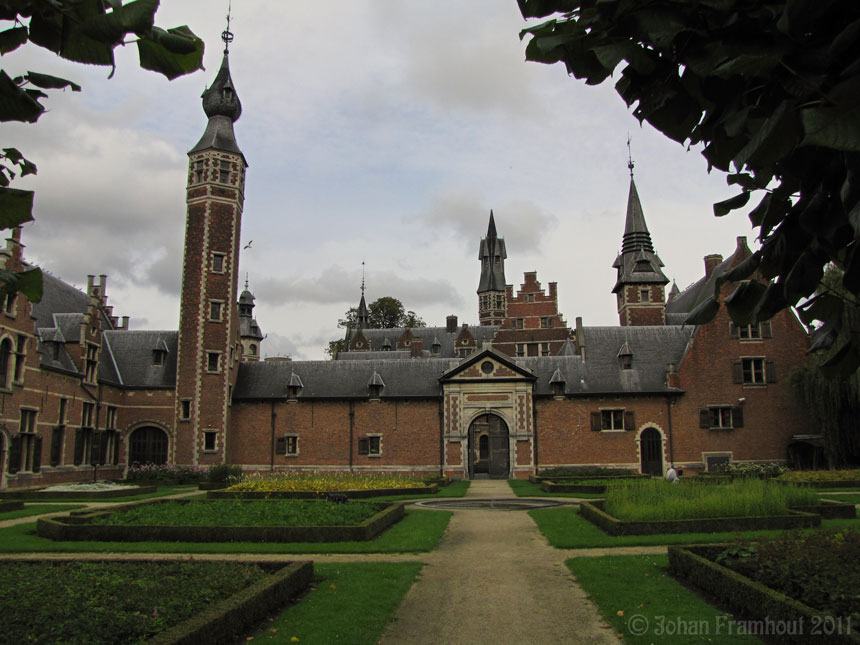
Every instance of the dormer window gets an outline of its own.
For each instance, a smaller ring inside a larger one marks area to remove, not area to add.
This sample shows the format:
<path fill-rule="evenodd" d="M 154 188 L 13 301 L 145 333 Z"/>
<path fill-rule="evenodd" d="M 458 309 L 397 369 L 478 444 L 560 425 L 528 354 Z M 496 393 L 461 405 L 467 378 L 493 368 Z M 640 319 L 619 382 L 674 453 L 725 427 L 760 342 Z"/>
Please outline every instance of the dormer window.
<path fill-rule="evenodd" d="M 652 272 L 652 268 L 650 262 L 646 260 L 638 260 L 634 266 L 633 273 L 647 273 Z"/>
<path fill-rule="evenodd" d="M 162 349 L 154 349 L 153 352 L 153 365 L 160 366 L 164 364 L 167 352 Z"/>
<path fill-rule="evenodd" d="M 622 369 L 632 369 L 632 355 L 623 355 L 619 357 L 620 363 Z"/>
<path fill-rule="evenodd" d="M 287 385 L 288 399 L 292 400 L 296 400 L 303 388 L 303 383 L 298 374 L 292 373 Z"/>

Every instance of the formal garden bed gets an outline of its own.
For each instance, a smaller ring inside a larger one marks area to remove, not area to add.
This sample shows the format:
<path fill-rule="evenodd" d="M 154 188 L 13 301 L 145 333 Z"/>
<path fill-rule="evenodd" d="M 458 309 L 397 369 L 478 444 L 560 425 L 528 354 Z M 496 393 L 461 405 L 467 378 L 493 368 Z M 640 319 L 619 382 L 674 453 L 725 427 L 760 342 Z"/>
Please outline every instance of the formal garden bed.
<path fill-rule="evenodd" d="M 71 642 L 105 645 L 132 643 L 232 643 L 269 615 L 278 612 L 309 586 L 313 576 L 313 565 L 309 562 L 292 563 L 112 560 L 108 561 L 85 561 L 63 560 L 39 561 L 8 560 L 0 563 L 0 606 L 5 607 L 3 622 L 3 641 L 13 643 L 38 642 Z M 50 580 L 50 602 L 46 602 L 45 583 Z"/>
<path fill-rule="evenodd" d="M 537 475 L 530 475 L 528 479 L 532 483 L 540 484 L 544 480 L 560 481 L 610 478 L 617 477 L 646 477 L 628 469 L 622 468 L 582 467 L 560 467 L 541 470 Z"/>
<path fill-rule="evenodd" d="M 371 540 L 404 517 L 403 505 L 362 502 L 332 503 L 319 500 L 191 500 L 173 499 L 125 505 L 105 510 L 78 512 L 66 516 L 40 519 L 36 525 L 39 536 L 62 541 L 118 541 L 239 542 L 327 542 Z"/>
<path fill-rule="evenodd" d="M 381 496 L 410 494 L 415 495 L 438 493 L 438 484 L 426 484 L 421 476 L 392 474 L 297 471 L 272 473 L 246 475 L 240 481 L 223 490 L 207 492 L 207 497 L 211 499 L 241 498 L 246 499 L 263 498 L 314 499 L 325 498 L 334 494 L 339 498 L 358 499 Z"/>
<path fill-rule="evenodd" d="M 669 547 L 670 570 L 673 575 L 706 591 L 743 614 L 755 617 L 772 631 L 761 633 L 801 642 L 860 643 L 860 596 L 855 592 L 860 586 L 860 568 L 846 564 L 860 562 L 860 532 L 840 529 L 825 531 L 817 531 L 801 535 L 788 533 L 775 538 L 693 547 Z"/>
<path fill-rule="evenodd" d="M 647 479 L 648 475 L 632 475 L 630 476 L 610 476 L 599 478 L 581 478 L 555 479 L 551 480 L 547 479 L 543 479 L 540 483 L 541 490 L 548 493 L 605 493 L 608 487 L 621 482 L 639 479 Z"/>
<path fill-rule="evenodd" d="M 49 499 L 95 501 L 106 500 L 145 494 L 152 494 L 157 492 L 157 486 L 144 486 L 133 484 L 125 484 L 102 482 L 57 485 L 42 488 L 14 491 L 4 491 L 3 496 L 8 499 L 36 501 Z"/>
<path fill-rule="evenodd" d="M 20 501 L 0 501 L 0 513 L 4 513 L 24 509 L 24 502 Z"/>
<path fill-rule="evenodd" d="M 581 502 L 580 509 L 581 515 L 611 535 L 641 535 L 665 533 L 740 531 L 762 529 L 782 529 L 807 528 L 820 525 L 821 515 L 792 509 L 803 507 L 817 507 L 821 502 L 813 491 L 748 478 L 720 486 L 685 486 L 672 484 L 658 480 L 623 483 L 608 488 L 605 501 Z"/>
<path fill-rule="evenodd" d="M 778 476 L 777 481 L 816 488 L 860 488 L 860 468 L 851 470 L 832 470 L 810 471 L 788 471 Z"/>

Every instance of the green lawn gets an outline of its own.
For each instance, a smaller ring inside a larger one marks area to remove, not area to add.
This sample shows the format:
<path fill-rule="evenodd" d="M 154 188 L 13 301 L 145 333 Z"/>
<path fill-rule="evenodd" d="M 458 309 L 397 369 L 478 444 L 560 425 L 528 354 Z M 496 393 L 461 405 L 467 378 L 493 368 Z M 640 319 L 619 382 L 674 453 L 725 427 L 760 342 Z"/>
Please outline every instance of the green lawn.
<path fill-rule="evenodd" d="M 379 502 L 390 501 L 413 500 L 443 498 L 457 498 L 466 496 L 471 481 L 458 481 L 453 482 L 446 486 L 440 487 L 436 494 L 417 494 L 411 495 L 407 494 L 394 496 L 380 496 L 368 498 L 362 501 L 372 501 Z"/>
<path fill-rule="evenodd" d="M 761 642 L 755 637 L 738 634 L 740 626 L 733 624 L 729 615 L 710 604 L 668 574 L 668 557 L 664 555 L 581 557 L 567 560 L 566 564 L 590 598 L 596 603 L 601 614 L 611 626 L 614 633 L 623 636 L 620 642 L 646 645 L 653 643 L 664 645 L 699 643 L 716 643 L 730 645 Z"/>
<path fill-rule="evenodd" d="M 249 542 L 199 543 L 155 542 L 116 542 L 76 541 L 57 542 L 35 535 L 36 523 L 27 523 L 0 529 L 0 553 L 33 552 L 63 552 L 186 553 L 397 553 L 427 552 L 436 547 L 450 520 L 451 512 L 406 509 L 406 517 L 374 540 L 359 542 L 314 543 L 308 542 L 286 543 L 253 543 Z"/>
<path fill-rule="evenodd" d="M 832 494 L 825 494 L 821 495 L 821 499 L 827 499 L 847 503 L 860 504 L 860 493 L 851 493 L 842 495 Z"/>
<path fill-rule="evenodd" d="M 541 489 L 539 484 L 534 484 L 526 480 L 510 480 L 507 482 L 517 497 L 542 497 L 565 498 L 592 499 L 600 499 L 606 496 L 602 493 L 549 493 Z"/>
<path fill-rule="evenodd" d="M 762 530 L 741 532 L 666 534 L 631 536 L 610 536 L 593 524 L 579 515 L 578 509 L 566 508 L 548 508 L 529 511 L 529 513 L 551 545 L 557 548 L 587 548 L 681 544 L 696 544 L 727 541 L 739 536 L 747 538 L 762 536 L 775 536 L 781 534 L 781 530 Z M 860 530 L 860 519 L 822 520 L 822 527 L 850 527 Z"/>
<path fill-rule="evenodd" d="M 74 510 L 84 508 L 85 504 L 28 504 L 22 509 L 0 513 L 0 521 L 10 520 L 25 517 L 40 515 L 53 512 L 68 510 Z"/>
<path fill-rule="evenodd" d="M 253 634 L 253 643 L 289 643 L 294 638 L 304 644 L 347 643 L 351 645 L 375 644 L 390 621 L 404 596 L 418 576 L 423 565 L 417 562 L 395 563 L 323 563 L 314 565 L 315 573 L 314 588 L 295 605 L 289 608 Z"/>

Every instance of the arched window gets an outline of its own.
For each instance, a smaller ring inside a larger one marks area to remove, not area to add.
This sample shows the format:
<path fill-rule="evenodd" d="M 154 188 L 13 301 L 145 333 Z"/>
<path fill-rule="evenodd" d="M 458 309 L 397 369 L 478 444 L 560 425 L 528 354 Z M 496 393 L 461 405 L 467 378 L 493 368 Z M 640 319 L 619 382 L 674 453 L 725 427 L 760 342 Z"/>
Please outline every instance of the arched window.
<path fill-rule="evenodd" d="M 250 344 L 249 347 L 249 354 L 253 356 L 257 356 L 257 346 L 254 344 Z"/>

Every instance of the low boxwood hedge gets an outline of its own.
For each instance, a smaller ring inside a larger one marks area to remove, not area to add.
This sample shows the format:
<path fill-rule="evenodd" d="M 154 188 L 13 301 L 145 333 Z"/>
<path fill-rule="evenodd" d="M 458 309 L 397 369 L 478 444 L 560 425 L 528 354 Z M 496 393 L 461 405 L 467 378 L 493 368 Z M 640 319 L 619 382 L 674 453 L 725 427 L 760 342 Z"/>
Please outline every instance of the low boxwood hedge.
<path fill-rule="evenodd" d="M 545 482 L 554 482 L 560 484 L 576 483 L 577 481 L 606 480 L 648 479 L 651 475 L 643 474 L 639 474 L 631 472 L 630 474 L 620 475 L 562 475 L 552 476 L 530 475 L 528 480 L 532 483 L 539 484 Z"/>
<path fill-rule="evenodd" d="M 24 508 L 24 501 L 7 501 L 5 502 L 0 502 L 0 513 L 12 511 L 17 510 Z"/>
<path fill-rule="evenodd" d="M 32 501 L 48 499 L 63 499 L 87 501 L 95 501 L 146 494 L 151 494 L 157 492 L 157 486 L 137 486 L 120 489 L 113 489 L 89 492 L 71 491 L 49 491 L 41 489 L 14 491 L 3 491 L 3 497 L 10 499 L 16 499 Z"/>
<path fill-rule="evenodd" d="M 701 533 L 771 529 L 781 530 L 799 528 L 808 528 L 821 526 L 821 515 L 791 510 L 788 515 L 761 517 L 736 517 L 681 520 L 623 522 L 603 511 L 604 503 L 601 499 L 590 502 L 580 502 L 580 514 L 611 536 L 689 533 Z"/>
<path fill-rule="evenodd" d="M 860 634 L 855 626 L 839 621 L 829 614 L 821 612 L 719 564 L 710 559 L 729 545 L 668 546 L 669 570 L 672 575 L 706 591 L 738 611 L 757 618 L 762 637 L 773 636 L 779 638 L 780 642 L 819 643 L 854 645 L 860 644 Z"/>
<path fill-rule="evenodd" d="M 324 499 L 329 495 L 345 496 L 349 499 L 362 499 L 380 496 L 437 494 L 439 487 L 435 483 L 426 487 L 416 488 L 376 489 L 339 491 L 335 493 L 311 491 L 247 491 L 237 492 L 216 490 L 207 492 L 206 499 Z"/>
<path fill-rule="evenodd" d="M 818 514 L 824 519 L 854 519 L 857 517 L 855 505 L 847 503 L 829 500 L 822 500 L 819 504 L 812 506 L 803 506 L 791 507 L 792 510 Z"/>
<path fill-rule="evenodd" d="M 311 584 L 313 577 L 313 562 L 290 562 L 284 566 L 278 565 L 272 575 L 225 600 L 212 606 L 186 621 L 164 631 L 155 637 L 144 642 L 150 645 L 195 645 L 199 643 L 210 643 L 220 645 L 234 643 L 255 626 L 270 616 L 283 610 L 291 600 L 305 591 Z M 248 562 L 266 568 L 273 564 L 262 562 Z"/>
<path fill-rule="evenodd" d="M 202 542 L 322 542 L 365 541 L 372 540 L 405 516 L 404 505 L 400 503 L 386 504 L 384 509 L 358 525 L 352 526 L 157 526 L 124 525 L 116 526 L 90 524 L 93 518 L 105 515 L 122 507 L 116 507 L 107 511 L 96 511 L 52 518 L 42 518 L 37 521 L 37 532 L 39 536 L 58 541 L 108 541 L 127 542 L 150 541 Z"/>

